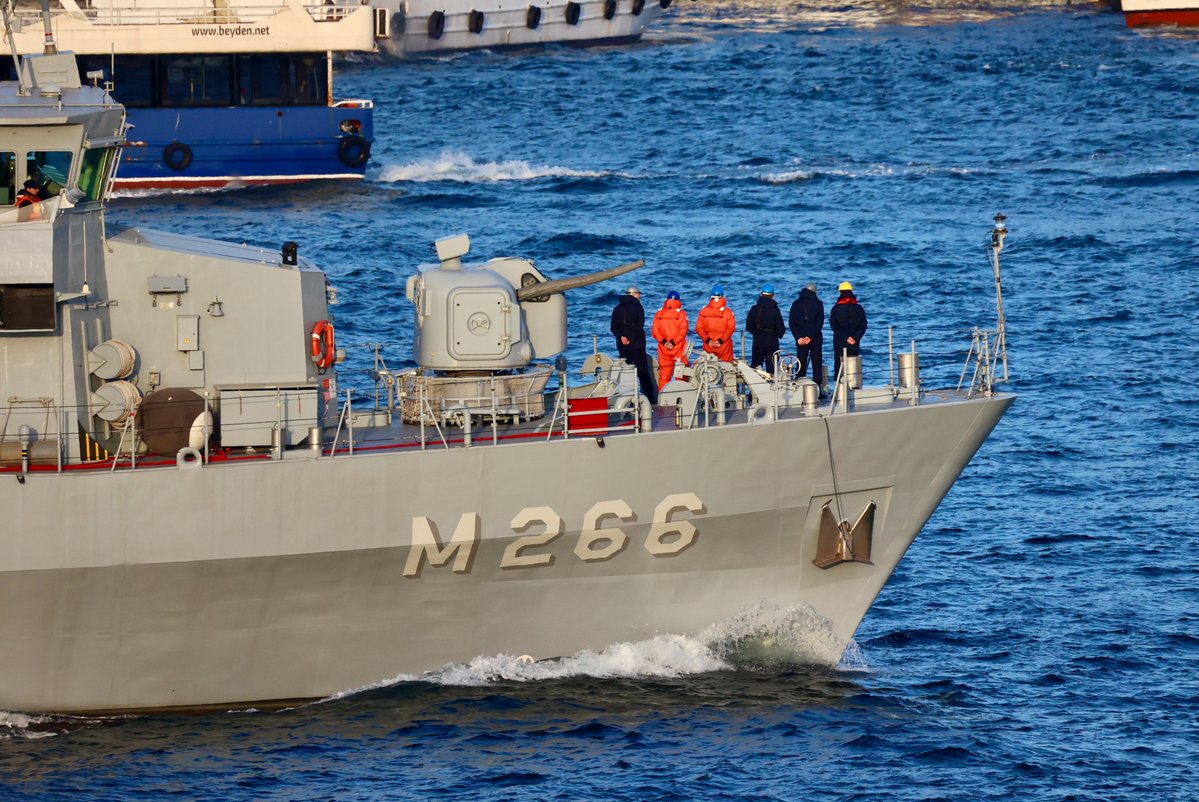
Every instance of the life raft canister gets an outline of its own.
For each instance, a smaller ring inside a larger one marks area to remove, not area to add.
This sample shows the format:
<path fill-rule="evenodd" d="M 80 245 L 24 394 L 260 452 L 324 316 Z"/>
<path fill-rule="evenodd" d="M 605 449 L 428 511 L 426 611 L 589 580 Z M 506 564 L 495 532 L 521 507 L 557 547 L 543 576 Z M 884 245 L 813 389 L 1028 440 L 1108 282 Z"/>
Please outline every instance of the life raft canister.
<path fill-rule="evenodd" d="M 529 6 L 526 16 L 526 24 L 527 28 L 534 30 L 538 28 L 540 24 L 542 12 L 540 7 L 534 6 Z"/>
<path fill-rule="evenodd" d="M 434 11 L 428 18 L 427 32 L 430 39 L 438 40 L 442 37 L 445 27 L 445 13 L 442 11 Z"/>
<path fill-rule="evenodd" d="M 324 373 L 333 363 L 336 357 L 336 348 L 334 327 L 332 323 L 327 320 L 320 320 L 314 326 L 311 336 L 311 358 L 316 365 L 320 373 Z"/>
<path fill-rule="evenodd" d="M 173 141 L 164 149 L 162 158 L 167 167 L 177 171 L 185 170 L 192 163 L 193 157 L 191 149 L 186 145 L 177 141 Z"/>
<path fill-rule="evenodd" d="M 340 138 L 337 148 L 338 159 L 347 167 L 356 169 L 365 165 L 369 158 L 371 149 L 370 142 L 360 135 L 353 134 Z"/>

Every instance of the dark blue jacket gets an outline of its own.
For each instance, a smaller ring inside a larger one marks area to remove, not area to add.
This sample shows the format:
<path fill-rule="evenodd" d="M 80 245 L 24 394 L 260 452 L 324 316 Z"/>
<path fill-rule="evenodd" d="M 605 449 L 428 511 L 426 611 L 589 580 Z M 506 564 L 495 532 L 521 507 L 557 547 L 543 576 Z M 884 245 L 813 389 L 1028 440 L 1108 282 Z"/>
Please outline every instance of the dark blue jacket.
<path fill-rule="evenodd" d="M 761 295 L 754 306 L 747 315 L 745 327 L 747 332 L 751 334 L 757 343 L 773 343 L 776 349 L 780 337 L 784 335 L 786 331 L 780 309 L 773 297 L 766 295 Z"/>
<path fill-rule="evenodd" d="M 638 299 L 631 295 L 622 295 L 612 313 L 610 330 L 617 339 L 618 346 L 622 336 L 629 339 L 631 345 L 618 347 L 645 350 L 646 338 L 644 329 L 645 317 L 643 306 Z"/>
<path fill-rule="evenodd" d="M 789 323 L 793 337 L 797 340 L 806 337 L 811 338 L 815 342 L 822 342 L 824 315 L 824 305 L 813 291 L 805 287 L 801 292 L 798 299 L 792 304 L 789 315 Z"/>
<path fill-rule="evenodd" d="M 841 344 L 846 343 L 849 337 L 853 337 L 856 343 L 860 343 L 867 329 L 867 317 L 865 311 L 857 302 L 856 296 L 849 292 L 843 292 L 841 297 L 853 299 L 842 304 L 841 299 L 834 305 L 830 315 L 830 325 L 834 338 L 834 347 L 840 351 Z"/>

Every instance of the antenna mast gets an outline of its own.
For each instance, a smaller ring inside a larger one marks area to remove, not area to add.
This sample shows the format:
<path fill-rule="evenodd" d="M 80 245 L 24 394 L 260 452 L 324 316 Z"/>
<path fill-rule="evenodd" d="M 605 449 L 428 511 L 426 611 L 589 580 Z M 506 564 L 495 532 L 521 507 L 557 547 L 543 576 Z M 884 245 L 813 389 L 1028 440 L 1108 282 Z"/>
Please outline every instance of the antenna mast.
<path fill-rule="evenodd" d="M 1008 381 L 1008 362 L 1006 336 L 1006 325 L 1003 301 L 1002 283 L 1000 265 L 1000 254 L 1003 250 L 1007 231 L 1005 223 L 1007 218 L 1001 212 L 994 216 L 995 226 L 991 233 L 991 259 L 995 281 L 997 301 L 998 323 L 996 343 L 997 356 L 1002 360 L 1003 370 L 1002 382 Z"/>
<path fill-rule="evenodd" d="M 29 89 L 25 84 L 15 40 L 14 30 L 12 22 L 12 13 L 14 13 L 13 0 L 3 0 L 0 9 L 3 13 L 4 35 L 9 42 L 14 65 L 19 86 L 19 94 L 24 97 L 29 95 Z"/>

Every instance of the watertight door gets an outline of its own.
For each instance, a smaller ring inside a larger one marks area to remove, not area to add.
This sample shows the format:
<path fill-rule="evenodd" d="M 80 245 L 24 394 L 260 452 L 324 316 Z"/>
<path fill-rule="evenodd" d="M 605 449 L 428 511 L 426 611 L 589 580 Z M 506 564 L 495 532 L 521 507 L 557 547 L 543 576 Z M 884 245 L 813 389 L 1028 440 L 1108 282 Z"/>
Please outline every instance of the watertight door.
<path fill-rule="evenodd" d="M 448 299 L 451 322 L 449 352 L 454 358 L 466 361 L 502 359 L 511 351 L 513 341 L 519 337 L 519 331 L 513 331 L 513 323 L 517 320 L 509 294 L 502 289 L 482 287 L 474 288 L 467 287 L 451 291 Z"/>

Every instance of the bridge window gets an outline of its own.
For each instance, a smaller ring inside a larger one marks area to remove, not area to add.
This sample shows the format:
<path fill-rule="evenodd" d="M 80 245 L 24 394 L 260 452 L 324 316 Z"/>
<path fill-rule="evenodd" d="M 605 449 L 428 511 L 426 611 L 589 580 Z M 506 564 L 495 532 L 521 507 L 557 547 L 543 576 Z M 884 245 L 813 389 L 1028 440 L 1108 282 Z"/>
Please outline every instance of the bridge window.
<path fill-rule="evenodd" d="M 83 201 L 95 201 L 100 199 L 104 190 L 117 152 L 115 148 L 92 148 L 84 152 L 80 171 L 79 186 L 80 191 L 84 193 Z"/>
<path fill-rule="evenodd" d="M 68 151 L 33 151 L 28 154 L 26 165 L 26 178 L 36 181 L 41 189 L 43 199 L 58 195 L 67 184 L 71 173 L 72 153 Z"/>
<path fill-rule="evenodd" d="M 15 177 L 16 171 L 16 154 L 12 152 L 0 152 L 0 205 L 11 206 L 15 203 L 16 185 Z"/>

